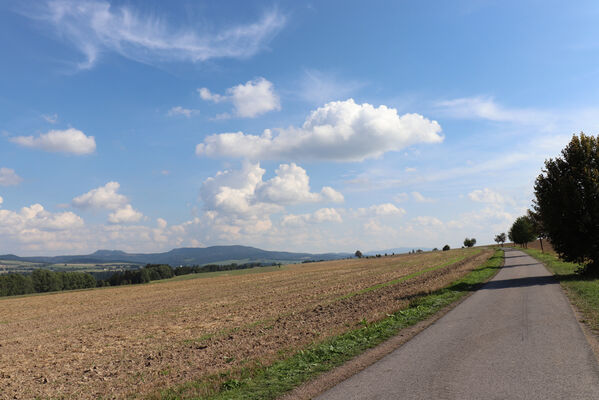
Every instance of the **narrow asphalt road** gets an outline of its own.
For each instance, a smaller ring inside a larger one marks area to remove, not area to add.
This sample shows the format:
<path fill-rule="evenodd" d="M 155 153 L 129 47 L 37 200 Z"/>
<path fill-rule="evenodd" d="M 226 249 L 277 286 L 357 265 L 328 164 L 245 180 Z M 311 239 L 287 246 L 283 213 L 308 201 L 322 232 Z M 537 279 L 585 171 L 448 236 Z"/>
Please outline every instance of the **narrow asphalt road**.
<path fill-rule="evenodd" d="M 435 323 L 401 347 L 378 362 L 319 396 L 321 400 L 381 399 L 599 399 L 599 366 L 567 300 L 560 287 L 543 265 L 521 251 L 508 249 L 505 254 L 505 266 L 489 283 Z"/>

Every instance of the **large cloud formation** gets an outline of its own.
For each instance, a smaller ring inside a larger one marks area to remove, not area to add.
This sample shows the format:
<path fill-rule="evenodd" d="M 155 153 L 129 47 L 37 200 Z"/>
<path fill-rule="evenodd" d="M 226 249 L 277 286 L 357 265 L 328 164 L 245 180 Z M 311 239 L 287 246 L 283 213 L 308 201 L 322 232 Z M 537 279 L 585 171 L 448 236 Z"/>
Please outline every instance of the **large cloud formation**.
<path fill-rule="evenodd" d="M 39 204 L 34 204 L 29 207 L 24 207 L 18 212 L 7 210 L 0 210 L 0 225 L 14 229 L 36 229 L 65 230 L 83 226 L 83 220 L 78 216 L 72 212 L 52 213 L 47 211 Z"/>
<path fill-rule="evenodd" d="M 40 204 L 36 204 L 16 210 L 0 209 L 0 252 L 13 252 L 29 254 L 62 254 L 66 251 L 90 252 L 102 248 L 116 248 L 129 251 L 154 251 L 158 248 L 165 248 L 186 245 L 198 245 L 194 240 L 185 236 L 185 228 L 195 221 L 187 222 L 180 225 L 168 226 L 167 221 L 161 218 L 157 218 L 155 227 L 133 224 L 121 224 L 125 222 L 137 222 L 141 217 L 141 213 L 136 211 L 128 204 L 116 209 L 110 216 L 110 224 L 87 226 L 81 217 L 71 211 L 55 212 L 48 211 Z M 0 206 L 3 201 L 0 196 Z"/>
<path fill-rule="evenodd" d="M 143 218 L 143 214 L 132 207 L 127 197 L 117 192 L 120 187 L 118 182 L 111 181 L 100 187 L 93 189 L 88 192 L 76 197 L 72 201 L 72 206 L 84 209 L 102 209 L 114 211 L 109 215 L 109 222 L 114 224 L 138 222 Z"/>
<path fill-rule="evenodd" d="M 320 192 L 312 192 L 309 185 L 309 178 L 305 170 L 293 163 L 289 164 L 281 164 L 276 171 L 276 176 L 268 180 L 262 180 L 266 171 L 257 163 L 245 162 L 241 169 L 222 171 L 204 181 L 200 193 L 200 197 L 206 211 L 205 216 L 215 230 L 228 234 L 254 233 L 268 230 L 273 226 L 269 216 L 274 213 L 283 212 L 285 205 L 309 203 L 336 202 L 343 202 L 343 195 L 330 187 L 323 187 Z"/>
<path fill-rule="evenodd" d="M 261 136 L 246 134 L 242 132 L 215 134 L 209 136 L 195 148 L 198 156 L 219 156 L 259 160 L 274 159 L 351 161 L 361 161 L 368 158 L 376 158 L 389 151 L 397 151 L 408 146 L 419 143 L 441 143 L 444 137 L 440 135 L 441 127 L 436 121 L 431 121 L 418 114 L 406 114 L 399 117 L 397 110 L 383 105 L 376 107 L 366 103 L 357 105 L 352 98 L 345 101 L 330 102 L 311 113 L 300 128 L 292 127 L 278 130 L 278 134 L 273 136 L 271 130 L 265 130 Z"/>

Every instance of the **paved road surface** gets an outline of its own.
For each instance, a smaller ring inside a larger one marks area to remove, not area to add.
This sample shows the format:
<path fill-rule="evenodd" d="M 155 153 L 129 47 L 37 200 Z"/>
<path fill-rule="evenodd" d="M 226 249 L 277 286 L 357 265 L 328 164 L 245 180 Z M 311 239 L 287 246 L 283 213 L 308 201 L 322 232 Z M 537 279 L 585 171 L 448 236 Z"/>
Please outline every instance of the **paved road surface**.
<path fill-rule="evenodd" d="M 373 365 L 321 395 L 318 399 L 326 400 L 373 399 L 593 399 L 599 399 L 599 367 L 565 296 L 543 265 L 521 251 L 507 249 L 505 266 L 493 280 L 446 315 L 403 346 Z"/>

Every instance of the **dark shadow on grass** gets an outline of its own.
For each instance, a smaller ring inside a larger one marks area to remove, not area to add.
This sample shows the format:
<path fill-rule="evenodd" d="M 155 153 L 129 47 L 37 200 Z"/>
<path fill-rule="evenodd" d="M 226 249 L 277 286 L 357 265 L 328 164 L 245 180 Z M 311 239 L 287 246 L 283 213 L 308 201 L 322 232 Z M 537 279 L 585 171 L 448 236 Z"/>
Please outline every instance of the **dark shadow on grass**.
<path fill-rule="evenodd" d="M 586 274 L 581 272 L 577 272 L 575 273 L 559 275 L 554 275 L 556 279 L 560 281 L 560 282 L 583 281 L 593 281 L 599 279 L 599 277 L 595 274 Z"/>

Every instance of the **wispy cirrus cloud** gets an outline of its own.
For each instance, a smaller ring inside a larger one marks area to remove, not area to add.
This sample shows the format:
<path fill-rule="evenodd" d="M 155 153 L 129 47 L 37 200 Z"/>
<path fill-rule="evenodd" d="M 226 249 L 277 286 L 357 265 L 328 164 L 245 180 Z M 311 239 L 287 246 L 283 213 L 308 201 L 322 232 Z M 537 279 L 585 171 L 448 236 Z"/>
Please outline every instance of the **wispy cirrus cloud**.
<path fill-rule="evenodd" d="M 78 63 L 78 69 L 88 69 L 94 66 L 102 52 L 108 51 L 117 53 L 129 59 L 150 64 L 161 62 L 183 61 L 195 63 L 217 58 L 248 58 L 262 50 L 266 44 L 285 24 L 285 17 L 275 10 L 266 13 L 256 22 L 224 28 L 216 31 L 200 30 L 192 26 L 174 27 L 163 18 L 152 15 L 144 14 L 130 6 L 114 6 L 106 1 L 82 0 L 50 0 L 33 12 L 23 13 L 28 17 L 46 22 L 59 37 L 71 43 L 85 55 L 85 60 Z"/>
<path fill-rule="evenodd" d="M 42 117 L 45 121 L 51 124 L 54 124 L 58 122 L 58 114 L 56 113 L 52 114 L 43 114 Z"/>
<path fill-rule="evenodd" d="M 527 107 L 516 107 L 504 105 L 497 101 L 491 96 L 471 96 L 434 102 L 434 107 L 441 116 L 456 119 L 489 121 L 504 124 L 508 124 L 512 127 L 520 127 L 524 129 L 534 127 L 545 135 L 549 133 L 554 134 L 559 133 L 563 135 L 565 133 L 570 134 L 582 131 L 594 131 L 599 124 L 598 107 L 551 108 Z M 555 140 L 564 141 L 560 138 Z"/>
<path fill-rule="evenodd" d="M 437 102 L 436 105 L 444 114 L 455 118 L 466 119 L 480 119 L 501 122 L 510 122 L 530 124 L 535 124 L 541 121 L 546 121 L 550 119 L 550 113 L 541 110 L 531 109 L 524 109 L 504 107 L 496 102 L 493 97 L 476 96 L 474 97 L 467 97 L 441 101 Z"/>
<path fill-rule="evenodd" d="M 200 110 L 196 109 L 188 109 L 181 106 L 174 106 L 176 107 L 173 107 L 167 112 L 167 116 L 180 116 L 182 115 L 188 118 L 189 118 L 194 115 L 200 114 Z"/>
<path fill-rule="evenodd" d="M 414 191 L 411 193 L 414 200 L 419 203 L 434 203 L 435 201 L 435 199 L 426 197 L 419 192 L 418 191 Z"/>
<path fill-rule="evenodd" d="M 352 97 L 355 93 L 366 85 L 364 82 L 354 80 L 342 79 L 334 74 L 313 69 L 305 70 L 300 82 L 297 92 L 300 98 L 307 102 L 320 105 L 332 101 Z"/>

